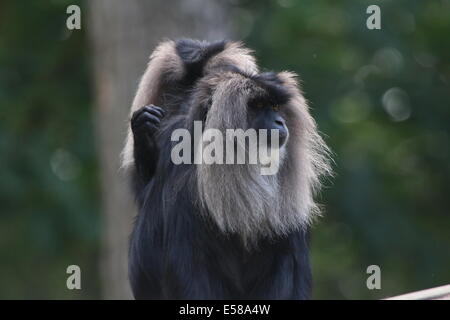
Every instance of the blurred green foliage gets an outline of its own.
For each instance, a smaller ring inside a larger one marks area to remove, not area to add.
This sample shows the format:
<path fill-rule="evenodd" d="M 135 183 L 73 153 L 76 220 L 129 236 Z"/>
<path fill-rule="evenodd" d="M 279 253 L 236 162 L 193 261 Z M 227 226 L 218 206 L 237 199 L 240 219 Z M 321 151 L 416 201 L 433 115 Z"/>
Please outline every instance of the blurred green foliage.
<path fill-rule="evenodd" d="M 71 1 L 8 1 L 0 3 L 0 225 L 0 298 L 38 299 L 47 298 L 91 298 L 99 296 L 98 262 L 99 250 L 99 217 L 98 213 L 99 199 L 95 151 L 93 142 L 92 107 L 86 41 L 83 30 L 70 34 L 65 26 L 66 7 L 77 2 Z M 78 264 L 83 271 L 83 291 L 69 291 L 66 287 L 66 267 L 72 264 Z"/>
<path fill-rule="evenodd" d="M 313 229 L 312 252 L 315 286 L 314 297 L 318 299 L 374 299 L 450 283 L 450 218 L 449 214 L 450 158 L 450 1 L 375 1 L 381 8 L 382 30 L 366 29 L 366 8 L 374 1 L 301 1 L 289 0 L 267 1 L 244 0 L 232 1 L 237 30 L 246 43 L 255 50 L 260 64 L 268 69 L 296 71 L 301 76 L 303 89 L 327 142 L 334 151 L 336 177 L 329 181 L 321 199 L 326 212 Z M 93 125 L 89 53 L 84 29 L 71 33 L 65 27 L 65 8 L 80 1 L 60 0 L 56 1 L 6 1 L 0 5 L 0 298 L 99 298 L 99 194 Z M 79 264 L 83 271 L 83 289 L 80 294 L 65 288 L 66 267 L 71 264 Z M 366 268 L 373 264 L 380 265 L 382 274 L 382 289 L 369 291 L 366 286 Z"/>

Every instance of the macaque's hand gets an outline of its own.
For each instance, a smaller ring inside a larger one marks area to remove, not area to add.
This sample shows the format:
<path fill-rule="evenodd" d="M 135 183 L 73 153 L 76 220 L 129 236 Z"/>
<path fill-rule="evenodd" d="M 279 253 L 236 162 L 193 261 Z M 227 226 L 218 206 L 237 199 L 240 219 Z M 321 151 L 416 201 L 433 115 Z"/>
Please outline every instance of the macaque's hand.
<path fill-rule="evenodd" d="M 144 138 L 149 138 L 153 139 L 159 128 L 160 123 L 166 112 L 162 108 L 152 105 L 148 105 L 150 106 L 145 106 L 134 112 L 131 119 L 131 126 L 135 141 Z"/>

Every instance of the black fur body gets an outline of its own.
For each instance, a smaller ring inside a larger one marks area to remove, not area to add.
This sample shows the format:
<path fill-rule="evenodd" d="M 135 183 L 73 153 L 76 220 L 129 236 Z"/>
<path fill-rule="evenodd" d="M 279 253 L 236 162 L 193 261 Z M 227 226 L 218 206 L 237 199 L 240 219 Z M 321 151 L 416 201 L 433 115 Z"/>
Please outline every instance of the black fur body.
<path fill-rule="evenodd" d="M 165 93 L 158 100 L 158 107 L 150 105 L 133 113 L 131 124 L 134 140 L 134 165 L 131 170 L 134 191 L 139 210 L 131 237 L 129 256 L 129 276 L 135 298 L 140 299 L 309 299 L 311 295 L 311 275 L 308 244 L 308 232 L 301 228 L 279 237 L 262 237 L 255 248 L 245 247 L 238 235 L 222 233 L 214 222 L 199 213 L 203 209 L 200 205 L 194 164 L 174 165 L 171 160 L 171 151 L 174 143 L 170 139 L 172 131 L 178 128 L 186 128 L 192 132 L 193 121 L 205 119 L 202 111 L 192 113 L 190 92 L 197 80 L 202 77 L 205 61 L 224 49 L 224 43 L 206 44 L 184 40 L 177 42 L 177 51 L 185 66 L 186 74 L 175 83 L 167 81 L 163 83 Z M 270 78 L 260 80 L 270 86 L 276 86 Z"/>

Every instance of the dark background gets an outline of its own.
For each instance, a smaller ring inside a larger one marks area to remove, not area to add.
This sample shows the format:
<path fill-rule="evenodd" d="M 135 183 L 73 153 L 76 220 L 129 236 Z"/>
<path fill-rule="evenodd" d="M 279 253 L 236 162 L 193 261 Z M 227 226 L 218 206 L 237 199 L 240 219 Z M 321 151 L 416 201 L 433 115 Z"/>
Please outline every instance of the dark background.
<path fill-rule="evenodd" d="M 260 65 L 267 69 L 296 71 L 302 79 L 304 92 L 326 141 L 334 152 L 336 178 L 328 182 L 320 200 L 326 212 L 313 228 L 312 255 L 316 299 L 376 299 L 450 283 L 450 218 L 449 214 L 450 162 L 450 1 L 248 1 L 228 1 L 227 6 L 234 36 L 255 50 Z M 104 228 L 100 176 L 99 150 L 102 146 L 97 127 L 93 70 L 95 62 L 89 37 L 85 1 L 1 1 L 0 6 L 0 299 L 108 298 L 101 288 L 109 281 L 100 262 L 103 255 L 102 236 Z M 82 29 L 69 32 L 66 27 L 66 6 L 77 3 L 82 8 Z M 82 291 L 69 291 L 66 287 L 66 267 L 75 263 L 82 268 Z M 366 29 L 366 7 L 377 3 L 381 8 L 382 30 Z M 382 290 L 368 290 L 366 268 L 373 264 L 381 266 Z M 126 97 L 129 104 L 122 106 L 126 113 L 132 100 Z M 146 63 L 140 63 L 137 68 L 142 72 Z M 165 10 L 173 9 L 167 0 Z M 136 88 L 138 76 L 130 86 Z"/>

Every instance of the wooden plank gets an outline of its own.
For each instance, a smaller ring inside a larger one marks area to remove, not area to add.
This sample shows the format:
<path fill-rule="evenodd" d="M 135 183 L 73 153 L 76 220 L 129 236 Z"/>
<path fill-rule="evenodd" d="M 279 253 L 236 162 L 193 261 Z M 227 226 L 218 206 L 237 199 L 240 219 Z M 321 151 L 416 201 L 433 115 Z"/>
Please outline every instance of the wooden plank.
<path fill-rule="evenodd" d="M 446 285 L 442 286 L 406 294 L 388 298 L 384 300 L 450 300 L 450 285 Z"/>

